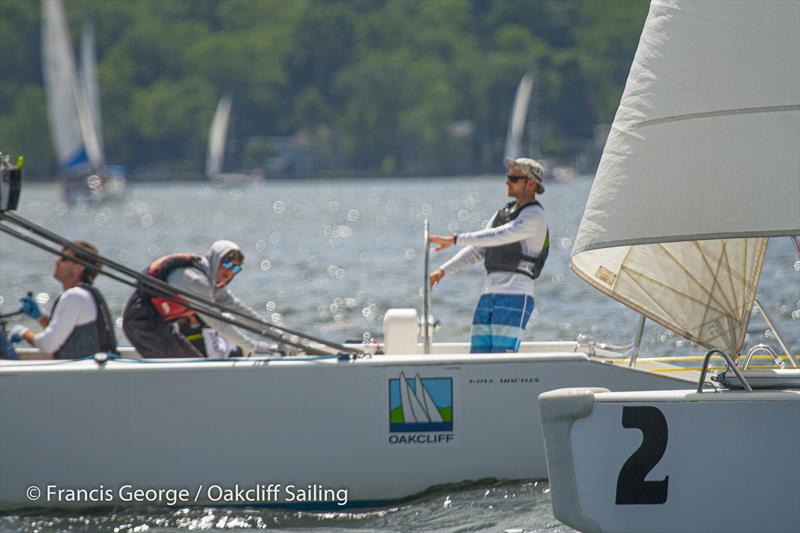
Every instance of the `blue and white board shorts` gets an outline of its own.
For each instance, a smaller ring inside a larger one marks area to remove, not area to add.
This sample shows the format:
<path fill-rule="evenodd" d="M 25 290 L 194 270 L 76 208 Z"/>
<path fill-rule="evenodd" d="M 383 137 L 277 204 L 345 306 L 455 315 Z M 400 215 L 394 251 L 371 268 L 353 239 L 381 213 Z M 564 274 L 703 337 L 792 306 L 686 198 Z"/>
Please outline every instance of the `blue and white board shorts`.
<path fill-rule="evenodd" d="M 482 295 L 475 310 L 472 326 L 471 353 L 487 353 L 518 352 L 522 335 L 534 308 L 534 299 L 531 295 L 490 293 Z"/>

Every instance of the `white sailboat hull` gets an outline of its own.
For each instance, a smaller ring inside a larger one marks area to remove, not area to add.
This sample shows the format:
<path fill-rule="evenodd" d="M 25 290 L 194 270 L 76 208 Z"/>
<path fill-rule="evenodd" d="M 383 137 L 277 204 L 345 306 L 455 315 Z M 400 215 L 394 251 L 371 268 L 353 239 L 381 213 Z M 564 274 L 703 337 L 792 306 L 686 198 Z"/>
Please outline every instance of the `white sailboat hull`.
<path fill-rule="evenodd" d="M 698 393 L 689 391 L 611 393 L 596 389 L 573 389 L 548 392 L 540 397 L 554 515 L 564 523 L 582 531 L 624 532 L 764 532 L 800 532 L 800 391 Z"/>
<path fill-rule="evenodd" d="M 537 401 L 538 394 L 559 387 L 601 384 L 615 390 L 685 388 L 687 381 L 609 364 L 576 352 L 576 343 L 529 343 L 523 348 L 531 353 L 487 355 L 452 354 L 384 356 L 348 361 L 326 358 L 246 359 L 225 361 L 193 360 L 119 360 L 101 365 L 92 360 L 64 362 L 42 361 L 0 362 L 0 505 L 4 508 L 40 506 L 137 505 L 120 497 L 120 487 L 188 489 L 193 497 L 181 505 L 223 503 L 331 506 L 331 501 L 291 499 L 286 491 L 254 501 L 219 501 L 209 487 L 314 486 L 347 491 L 347 504 L 393 500 L 411 496 L 436 485 L 488 478 L 509 479 L 543 479 L 547 476 Z M 409 425 L 392 419 L 391 409 L 400 402 L 393 392 L 401 374 L 420 377 L 434 403 L 446 413 L 443 419 Z M 47 488 L 93 488 L 102 485 L 111 495 L 106 501 L 71 501 L 47 496 Z M 34 501 L 25 492 L 31 485 L 41 488 L 42 496 Z"/>

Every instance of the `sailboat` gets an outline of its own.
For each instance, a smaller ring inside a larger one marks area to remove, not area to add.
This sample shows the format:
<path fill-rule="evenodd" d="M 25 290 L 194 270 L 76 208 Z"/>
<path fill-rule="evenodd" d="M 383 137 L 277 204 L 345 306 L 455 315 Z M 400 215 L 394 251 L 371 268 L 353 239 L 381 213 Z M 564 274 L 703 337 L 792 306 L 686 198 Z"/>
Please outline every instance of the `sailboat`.
<path fill-rule="evenodd" d="M 533 154 L 524 153 L 522 143 L 523 138 L 528 116 L 528 110 L 533 88 L 534 81 L 532 72 L 528 71 L 523 76 L 518 85 L 513 103 L 508 125 L 504 153 L 504 158 L 515 159 L 519 157 L 534 157 Z"/>
<path fill-rule="evenodd" d="M 43 75 L 51 134 L 59 165 L 59 176 L 62 185 L 64 199 L 69 203 L 117 198 L 124 194 L 126 186 L 124 166 L 106 166 L 100 129 L 100 111 L 93 29 L 90 25 L 84 28 L 81 50 L 81 76 L 77 74 L 64 8 L 61 0 L 42 0 L 42 55 Z"/>
<path fill-rule="evenodd" d="M 0 360 L 0 508 L 84 506 L 87 502 L 49 499 L 31 500 L 25 489 L 38 482 L 67 487 L 87 487 L 102 464 L 102 483 L 111 496 L 90 505 L 145 505 L 125 498 L 126 487 L 149 488 L 192 487 L 193 497 L 186 505 L 221 504 L 216 495 L 202 489 L 212 483 L 227 488 L 272 484 L 300 487 L 316 484 L 347 491 L 350 507 L 408 498 L 438 485 L 485 479 L 544 479 L 547 475 L 537 401 L 540 393 L 559 387 L 601 385 L 612 390 L 683 389 L 697 373 L 673 364 L 643 360 L 636 369 L 619 364 L 619 355 L 597 345 L 574 342 L 525 342 L 515 354 L 469 354 L 469 342 L 420 342 L 416 309 L 389 309 L 384 320 L 384 343 L 337 345 L 296 332 L 287 332 L 306 341 L 308 356 L 217 359 L 142 359 L 130 348 L 120 349 L 121 359 L 101 354 L 79 360 L 26 360 L 30 353 L 20 348 L 20 361 Z M 43 238 L 50 233 L 8 211 L 0 213 L 0 231 L 9 232 L 13 224 Z M 124 273 L 143 283 L 142 273 L 103 261 L 103 272 Z M 124 453 L 116 446 L 95 446 L 109 437 L 126 443 Z M 289 500 L 239 502 L 251 505 L 293 505 Z M 220 457 L 219 451 L 233 444 L 238 452 Z M 153 436 L 168 445 L 152 451 Z M 330 508 L 324 501 L 315 501 L 309 507 Z M 69 241 L 56 238 L 57 245 L 67 246 Z"/>
<path fill-rule="evenodd" d="M 523 76 L 518 84 L 509 119 L 504 150 L 504 159 L 515 159 L 519 157 L 529 157 L 539 160 L 548 169 L 549 161 L 541 158 L 541 151 L 538 142 L 538 137 L 529 126 L 530 122 L 540 120 L 534 104 L 533 117 L 529 117 L 529 111 L 534 85 L 534 69 L 530 68 Z M 573 181 L 576 172 L 569 165 L 556 165 L 548 176 L 559 182 Z M 531 136 L 530 145 L 527 151 L 522 147 L 526 128 Z"/>
<path fill-rule="evenodd" d="M 262 181 L 264 177 L 263 170 L 256 170 L 245 173 L 222 173 L 229 124 L 233 101 L 231 95 L 223 95 L 220 100 L 215 111 L 209 131 L 208 151 L 206 161 L 206 175 L 208 179 L 220 185 L 231 186 Z"/>
<path fill-rule="evenodd" d="M 705 383 L 705 367 L 696 387 L 683 391 L 610 392 L 602 388 L 554 390 L 539 396 L 554 514 L 559 520 L 582 531 L 627 532 L 739 531 L 800 532 L 800 372 L 795 358 L 776 334 L 792 368 L 748 369 L 752 350 L 778 351 L 759 345 L 741 357 L 768 239 L 800 235 L 800 3 L 776 1 L 703 2 L 675 0 L 653 0 L 573 249 L 571 268 L 589 284 L 652 320 L 708 349 L 705 366 L 713 356 L 725 359 L 728 368 Z"/>
<path fill-rule="evenodd" d="M 470 354 L 468 342 L 430 342 L 430 327 L 420 341 L 416 309 L 389 309 L 385 314 L 382 343 L 337 345 L 284 329 L 307 344 L 309 356 L 218 359 L 137 359 L 129 348 L 116 360 L 104 354 L 70 361 L 0 361 L 0 508 L 75 506 L 152 505 L 157 502 L 126 499 L 126 489 L 187 489 L 192 497 L 180 505 L 226 504 L 291 505 L 285 498 L 222 502 L 207 487 L 305 486 L 315 484 L 348 491 L 348 505 L 356 506 L 411 497 L 433 486 L 484 479 L 546 479 L 549 471 L 556 516 L 578 528 L 595 529 L 592 522 L 577 522 L 565 514 L 564 486 L 591 486 L 593 501 L 578 508 L 594 515 L 612 499 L 617 456 L 634 453 L 640 434 L 619 426 L 623 407 L 637 407 L 657 395 L 682 398 L 680 409 L 693 424 L 676 441 L 677 421 L 665 410 L 671 430 L 667 450 L 679 462 L 683 448 L 706 443 L 716 459 L 685 465 L 672 473 L 653 472 L 656 480 L 669 476 L 668 506 L 697 520 L 683 529 L 780 529 L 788 522 L 763 521 L 774 528 L 754 527 L 751 505 L 724 508 L 719 495 L 744 483 L 762 490 L 735 494 L 763 501 L 783 519 L 797 511 L 798 393 L 778 391 L 749 393 L 741 402 L 735 394 L 685 393 L 701 379 L 701 373 L 662 359 L 633 358 L 599 344 L 580 342 L 522 342 L 520 353 Z M 669 75 L 629 83 L 576 245 L 573 267 L 603 291 L 613 292 L 659 323 L 685 332 L 701 345 L 733 349 L 742 338 L 763 258 L 762 237 L 795 234 L 800 226 L 798 208 L 797 47 L 776 55 L 771 43 L 797 44 L 796 4 L 778 4 L 780 13 L 765 16 L 745 2 L 745 16 L 716 14 L 716 4 L 655 2 L 655 28 L 644 32 L 642 54 L 652 41 L 679 47 L 677 55 L 663 51 L 645 56 L 672 58 L 676 70 L 693 74 L 692 82 L 678 80 L 663 93 L 641 83 L 672 82 Z M 597 423 L 573 422 L 580 439 L 553 430 L 561 416 L 571 426 L 575 403 L 585 410 L 593 407 L 582 388 L 558 412 L 543 395 L 541 417 L 538 397 L 546 392 L 570 387 L 599 387 L 628 394 L 593 412 L 614 415 Z M 92 487 L 101 483 L 108 493 L 102 501 L 31 500 L 29 486 Z M 628 506 L 630 530 L 670 529 L 650 505 Z M 66 247 L 67 241 L 11 212 L 0 212 L 0 230 L 9 233 L 12 225 Z M 703 43 L 687 31 L 664 40 L 673 31 L 664 18 L 678 22 L 689 15 Z M 104 259 L 104 271 L 148 282 L 140 273 Z M 575 460 L 577 479 L 557 458 L 558 451 L 592 454 Z M 737 61 L 735 70 L 705 56 L 701 44 L 715 47 L 713 53 Z M 742 43 L 715 41 L 733 19 Z M 682 91 L 701 94 L 700 87 L 711 95 L 686 110 Z M 709 473 L 719 455 L 729 457 L 735 444 L 737 457 Z M 761 488 L 764 475 L 774 475 L 776 491 Z M 641 422 L 635 413 L 627 425 L 659 423 L 658 415 Z M 720 86 L 707 78 L 712 71 L 728 76 Z M 736 96 L 746 87 L 753 98 L 752 105 Z M 235 310 L 217 307 L 238 325 Z M 633 71 L 660 72 L 647 62 Z M 636 201 L 616 199 L 619 193 L 635 193 Z M 305 505 L 331 508 L 328 501 L 309 501 Z M 727 410 L 718 421 L 710 415 L 719 407 Z M 670 192 L 682 194 L 674 203 L 664 202 Z M 725 487 L 708 487 L 723 475 Z M 97 446 L 111 439 L 125 446 Z M 658 114 L 638 108 L 655 104 Z M 689 487 L 676 473 L 692 478 Z M 718 439 L 704 428 L 722 431 Z M 752 419 L 755 431 L 741 424 Z M 546 463 L 542 426 L 548 445 Z M 702 155 L 690 150 L 707 145 Z M 708 526 L 716 518 L 724 527 Z M 622 254 L 615 246 L 633 248 Z"/>

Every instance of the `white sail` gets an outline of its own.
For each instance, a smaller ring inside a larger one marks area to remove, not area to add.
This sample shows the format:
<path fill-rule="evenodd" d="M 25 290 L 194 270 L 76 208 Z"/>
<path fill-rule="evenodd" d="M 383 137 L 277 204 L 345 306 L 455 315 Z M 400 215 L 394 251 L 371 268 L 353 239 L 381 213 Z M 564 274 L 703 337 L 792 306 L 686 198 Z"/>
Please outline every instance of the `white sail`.
<path fill-rule="evenodd" d="M 75 70 L 63 7 L 59 0 L 42 0 L 42 52 L 43 74 L 51 134 L 59 163 L 62 169 L 68 169 L 88 162 L 88 156 L 85 152 L 72 90 L 75 83 L 74 74 Z"/>
<path fill-rule="evenodd" d="M 527 117 L 529 104 L 534 82 L 532 73 L 528 72 L 522 78 L 519 83 L 515 96 L 511 114 L 509 120 L 504 153 L 505 157 L 514 159 L 527 154 L 522 154 L 522 140 Z"/>
<path fill-rule="evenodd" d="M 208 151 L 206 165 L 206 177 L 213 178 L 221 172 L 224 158 L 224 154 L 231 109 L 232 105 L 232 98 L 228 95 L 221 97 L 213 118 L 209 133 Z"/>
<path fill-rule="evenodd" d="M 790 1 L 752 1 L 736 2 L 653 0 L 621 100 L 576 239 L 570 266 L 579 276 L 605 293 L 702 346 L 736 352 L 743 341 L 766 248 L 766 237 L 800 234 L 800 12 L 800 2 Z"/>
<path fill-rule="evenodd" d="M 443 422 L 443 419 L 435 403 L 427 390 L 422 383 L 420 375 L 416 373 L 415 380 L 417 395 L 424 409 L 428 421 L 435 422 Z"/>
<path fill-rule="evenodd" d="M 81 60 L 80 75 L 81 85 L 87 100 L 89 113 L 97 140 L 98 148 L 101 154 L 104 154 L 103 141 L 101 112 L 99 86 L 96 62 L 96 51 L 94 25 L 89 22 L 85 23 L 82 31 L 81 46 Z"/>
<path fill-rule="evenodd" d="M 72 47 L 63 6 L 61 0 L 42 0 L 42 52 L 43 74 L 51 134 L 62 173 L 67 172 L 88 164 L 97 169 L 102 163 L 102 157 L 91 119 L 85 93 L 78 83 Z"/>

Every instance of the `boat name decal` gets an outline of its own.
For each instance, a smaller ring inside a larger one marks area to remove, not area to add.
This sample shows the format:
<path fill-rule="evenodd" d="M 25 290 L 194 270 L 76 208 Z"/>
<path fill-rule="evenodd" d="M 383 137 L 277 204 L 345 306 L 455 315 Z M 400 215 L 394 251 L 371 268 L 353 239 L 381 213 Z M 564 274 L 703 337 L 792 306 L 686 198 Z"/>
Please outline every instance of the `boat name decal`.
<path fill-rule="evenodd" d="M 468 382 L 470 384 L 494 384 L 496 383 L 501 384 L 516 384 L 535 383 L 539 383 L 539 378 L 535 377 L 503 377 L 499 378 L 470 378 Z"/>

